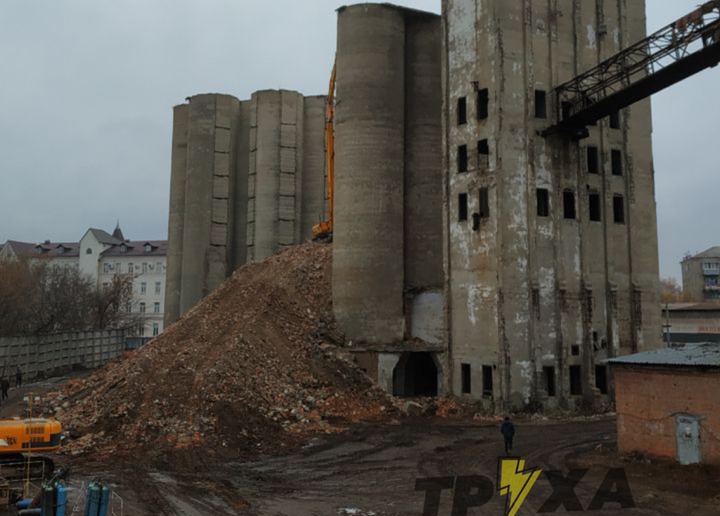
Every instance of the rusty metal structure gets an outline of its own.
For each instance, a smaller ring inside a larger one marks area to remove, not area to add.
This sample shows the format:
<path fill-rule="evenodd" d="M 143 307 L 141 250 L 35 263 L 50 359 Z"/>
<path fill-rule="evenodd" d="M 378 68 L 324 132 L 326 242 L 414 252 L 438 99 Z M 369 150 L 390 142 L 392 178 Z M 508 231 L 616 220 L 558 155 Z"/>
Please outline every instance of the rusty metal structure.
<path fill-rule="evenodd" d="M 720 63 L 720 0 L 711 0 L 692 12 L 560 86 L 555 89 L 557 124 L 544 131 L 543 137 L 559 133 L 585 139 L 588 134 L 587 126 L 704 70 Z"/>

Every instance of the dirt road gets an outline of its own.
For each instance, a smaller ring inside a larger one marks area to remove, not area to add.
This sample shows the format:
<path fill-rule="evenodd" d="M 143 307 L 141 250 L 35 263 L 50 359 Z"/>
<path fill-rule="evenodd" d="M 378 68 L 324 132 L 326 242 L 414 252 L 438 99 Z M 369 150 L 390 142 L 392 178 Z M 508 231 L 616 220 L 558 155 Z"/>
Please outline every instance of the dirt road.
<path fill-rule="evenodd" d="M 347 435 L 329 441 L 317 442 L 291 455 L 235 465 L 209 474 L 177 475 L 155 472 L 114 474 L 114 480 L 135 514 L 177 514 L 187 516 L 219 514 L 310 516 L 423 516 L 425 493 L 414 489 L 418 479 L 478 475 L 486 476 L 496 490 L 497 460 L 504 450 L 496 427 L 459 426 L 440 424 L 436 421 L 418 420 L 400 425 L 359 427 Z M 618 504 L 607 503 L 600 511 L 585 511 L 597 515 L 645 515 L 686 514 L 714 516 L 720 515 L 720 476 L 717 471 L 703 468 L 684 468 L 640 462 L 622 462 L 614 457 L 614 420 L 555 424 L 519 424 L 515 454 L 525 459 L 528 466 L 551 470 L 582 467 L 589 469 L 574 490 L 583 509 L 587 508 L 610 468 L 624 467 L 635 507 L 622 509 Z M 554 491 L 546 476 L 541 475 L 519 514 L 535 514 Z M 503 514 L 505 499 L 497 493 L 481 508 L 469 508 L 467 515 Z M 441 516 L 452 514 L 453 494 L 450 489 L 442 491 L 437 514 Z"/>
<path fill-rule="evenodd" d="M 346 434 L 317 441 L 290 455 L 225 466 L 198 464 L 196 473 L 182 474 L 144 469 L 144 458 L 139 456 L 136 465 L 93 461 L 92 456 L 77 460 L 62 456 L 55 458 L 59 464 L 70 465 L 73 472 L 71 484 L 79 493 L 86 482 L 95 477 L 110 482 L 123 500 L 125 515 L 142 516 L 146 515 L 351 516 L 422 516 L 426 493 L 415 489 L 417 480 L 440 477 L 485 476 L 495 494 L 480 508 L 468 508 L 467 515 L 502 514 L 506 499 L 497 492 L 497 462 L 504 449 L 497 427 L 472 424 L 451 424 L 443 420 L 416 419 L 394 424 L 356 426 Z M 535 514 L 554 491 L 547 477 L 546 471 L 583 468 L 588 470 L 574 489 L 581 507 L 586 510 L 610 468 L 624 468 L 635 508 L 622 508 L 617 504 L 608 503 L 599 511 L 584 511 L 589 514 L 670 515 L 717 516 L 720 512 L 720 470 L 701 467 L 683 467 L 640 460 L 621 461 L 615 451 L 615 421 L 611 418 L 589 421 L 561 422 L 518 422 L 514 455 L 525 459 L 527 466 L 544 470 L 518 514 Z M 11 390 L 11 397 L 0 409 L 0 416 L 20 415 L 23 405 L 22 398 L 30 392 L 40 394 L 57 386 L 64 379 L 55 379 Z M 441 492 L 438 511 L 425 514 L 452 515 L 453 490 L 446 489 Z"/>

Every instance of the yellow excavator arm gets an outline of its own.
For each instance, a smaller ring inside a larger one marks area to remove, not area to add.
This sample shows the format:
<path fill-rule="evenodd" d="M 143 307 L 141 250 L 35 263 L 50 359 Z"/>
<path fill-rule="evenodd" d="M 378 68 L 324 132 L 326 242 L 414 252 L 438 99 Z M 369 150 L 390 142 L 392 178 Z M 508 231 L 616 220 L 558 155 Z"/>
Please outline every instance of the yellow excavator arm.
<path fill-rule="evenodd" d="M 326 149 L 326 185 L 327 207 L 327 220 L 321 222 L 312 228 L 313 240 L 332 239 L 334 216 L 334 105 L 336 74 L 336 64 L 334 64 L 331 75 L 327 99 L 326 114 L 326 127 L 325 131 Z"/>

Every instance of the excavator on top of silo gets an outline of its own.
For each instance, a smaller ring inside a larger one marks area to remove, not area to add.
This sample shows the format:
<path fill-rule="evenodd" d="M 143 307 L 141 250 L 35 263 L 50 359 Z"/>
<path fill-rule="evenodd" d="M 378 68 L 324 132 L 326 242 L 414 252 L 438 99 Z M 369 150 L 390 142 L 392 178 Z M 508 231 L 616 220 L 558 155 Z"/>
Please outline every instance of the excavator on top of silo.
<path fill-rule="evenodd" d="M 325 139 L 326 147 L 325 151 L 326 171 L 327 219 L 312 227 L 313 240 L 332 241 L 334 217 L 334 110 L 335 108 L 334 103 L 336 79 L 336 64 L 334 64 L 331 75 L 327 99 Z"/>

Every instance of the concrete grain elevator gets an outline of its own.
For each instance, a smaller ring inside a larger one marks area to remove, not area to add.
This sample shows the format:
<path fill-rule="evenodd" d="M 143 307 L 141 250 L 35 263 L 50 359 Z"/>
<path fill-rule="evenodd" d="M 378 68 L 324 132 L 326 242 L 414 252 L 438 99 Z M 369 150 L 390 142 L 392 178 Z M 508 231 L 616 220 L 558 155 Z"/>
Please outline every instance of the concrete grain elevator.
<path fill-rule="evenodd" d="M 572 133 L 553 130 L 574 116 L 557 88 L 646 37 L 645 0 L 442 0 L 442 16 L 387 4 L 357 4 L 338 9 L 332 297 L 334 316 L 360 366 L 384 388 L 399 396 L 455 395 L 481 401 L 488 410 L 604 408 L 612 397 L 612 384 L 604 359 L 657 347 L 661 341 L 656 213 L 649 98 L 634 103 Z M 311 229 L 325 213 L 324 164 L 325 97 L 304 97 L 297 92 L 267 90 L 244 102 L 228 95 L 202 94 L 175 108 L 167 292 L 167 323 L 177 319 L 239 266 L 311 238 Z"/>
<path fill-rule="evenodd" d="M 338 322 L 359 349 L 358 362 L 386 388 L 399 395 L 450 393 L 482 400 L 488 408 L 602 406 L 612 387 L 602 359 L 657 346 L 660 334 L 657 247 L 649 99 L 638 103 L 589 128 L 589 138 L 539 135 L 559 118 L 562 109 L 551 94 L 554 88 L 645 36 L 645 2 L 598 0 L 444 0 L 442 21 L 431 15 L 386 5 L 360 4 L 338 11 L 337 200 L 333 279 L 334 309 Z M 432 123 L 438 88 L 441 93 L 441 123 Z"/>

